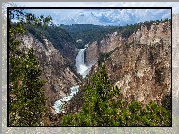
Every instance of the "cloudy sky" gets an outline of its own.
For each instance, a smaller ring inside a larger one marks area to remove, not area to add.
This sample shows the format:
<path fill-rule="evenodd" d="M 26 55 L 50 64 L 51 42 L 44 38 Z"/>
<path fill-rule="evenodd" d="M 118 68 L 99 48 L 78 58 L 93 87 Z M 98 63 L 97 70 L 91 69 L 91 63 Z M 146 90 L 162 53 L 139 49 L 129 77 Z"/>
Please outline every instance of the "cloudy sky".
<path fill-rule="evenodd" d="M 87 24 L 108 25 L 121 25 L 132 24 L 146 21 L 155 20 L 159 20 L 167 18 L 171 18 L 171 10 L 167 9 L 28 9 L 27 12 L 30 12 L 35 14 L 38 16 L 42 14 L 46 16 L 50 15 L 51 17 L 52 15 L 53 22 L 57 24 Z M 172 13 L 179 13 L 179 4 L 175 2 L 122 2 L 17 2 L 18 6 L 35 7 L 162 7 L 172 7 Z"/>

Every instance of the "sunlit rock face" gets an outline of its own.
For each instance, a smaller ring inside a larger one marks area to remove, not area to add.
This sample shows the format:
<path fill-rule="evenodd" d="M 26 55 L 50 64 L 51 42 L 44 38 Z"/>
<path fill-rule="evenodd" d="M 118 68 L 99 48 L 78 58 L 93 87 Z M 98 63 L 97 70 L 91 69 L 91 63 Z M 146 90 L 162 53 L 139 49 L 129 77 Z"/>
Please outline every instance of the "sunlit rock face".
<path fill-rule="evenodd" d="M 151 100 L 153 100 L 160 103 L 160 101 L 163 95 L 170 91 L 171 91 L 171 49 L 170 45 L 165 46 L 167 48 L 165 49 L 164 49 L 164 45 L 156 44 L 153 46 L 142 44 L 138 45 L 135 45 L 130 48 L 126 49 L 125 47 L 121 47 L 120 49 L 113 53 L 113 54 L 105 63 L 105 67 L 106 65 L 109 75 L 110 79 L 113 80 L 118 87 L 121 88 L 121 92 L 123 97 L 126 101 L 127 102 L 131 102 L 132 100 L 136 100 L 142 102 L 146 104 Z"/>
<path fill-rule="evenodd" d="M 107 53 L 111 51 L 117 47 L 118 47 L 123 43 L 122 36 L 123 35 L 116 33 L 118 32 L 116 32 L 106 35 L 106 38 L 105 36 L 101 42 L 100 41 L 99 47 L 99 51 L 103 53 Z"/>
<path fill-rule="evenodd" d="M 97 61 L 99 53 L 97 52 L 99 52 L 98 47 L 97 41 L 93 42 L 93 43 L 89 45 L 89 48 L 88 46 L 85 52 L 85 62 L 87 66 L 89 66 L 93 64 Z"/>
<path fill-rule="evenodd" d="M 150 29 L 146 29 L 148 28 L 143 24 L 141 25 L 141 29 L 140 29 L 135 33 L 129 37 L 128 42 L 133 42 L 131 41 L 138 42 L 141 44 L 146 44 L 150 45 L 152 44 L 161 43 L 161 41 L 166 42 L 166 43 L 171 41 L 171 22 L 169 21 L 165 21 L 167 22 L 162 22 L 158 24 L 154 23 L 150 26 Z"/>
<path fill-rule="evenodd" d="M 119 50 L 117 50 L 103 63 L 106 67 L 110 80 L 121 89 L 121 97 L 129 103 L 133 100 L 141 101 L 143 104 L 147 104 L 151 100 L 153 100 L 160 104 L 162 96 L 171 91 L 171 22 L 164 22 L 157 24 L 152 24 L 148 30 L 145 25 L 141 25 L 141 29 L 135 32 L 127 39 L 121 39 L 125 42 L 121 42 L 120 40 L 112 45 L 116 47 L 119 46 Z M 98 48 L 98 51 L 102 50 L 103 52 L 107 52 L 111 51 L 111 43 L 108 41 L 115 39 L 113 35 L 108 39 L 106 39 L 105 45 L 101 45 L 102 48 Z M 94 74 L 99 68 L 97 63 L 91 68 L 90 75 Z M 131 43 L 130 47 L 128 47 L 124 44 L 128 44 Z"/>
<path fill-rule="evenodd" d="M 122 39 L 122 35 L 119 33 L 116 32 L 109 34 L 104 37 L 98 44 L 97 41 L 92 42 L 94 43 L 89 44 L 89 46 L 86 50 L 86 54 L 85 59 L 87 65 L 89 66 L 94 65 L 98 58 L 100 53 L 107 53 L 111 51 L 117 47 L 120 47 L 122 43 L 123 44 L 125 43 L 125 39 Z"/>

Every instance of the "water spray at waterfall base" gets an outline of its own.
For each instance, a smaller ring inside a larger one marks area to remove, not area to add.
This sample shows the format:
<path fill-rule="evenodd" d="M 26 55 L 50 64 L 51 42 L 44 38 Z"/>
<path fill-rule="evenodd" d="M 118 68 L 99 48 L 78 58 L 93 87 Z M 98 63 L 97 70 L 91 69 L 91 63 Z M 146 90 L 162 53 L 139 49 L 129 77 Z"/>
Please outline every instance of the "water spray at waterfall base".
<path fill-rule="evenodd" d="M 85 65 L 83 65 L 81 64 L 79 68 L 78 74 L 79 72 L 84 78 L 86 75 L 86 70 L 89 68 Z"/>

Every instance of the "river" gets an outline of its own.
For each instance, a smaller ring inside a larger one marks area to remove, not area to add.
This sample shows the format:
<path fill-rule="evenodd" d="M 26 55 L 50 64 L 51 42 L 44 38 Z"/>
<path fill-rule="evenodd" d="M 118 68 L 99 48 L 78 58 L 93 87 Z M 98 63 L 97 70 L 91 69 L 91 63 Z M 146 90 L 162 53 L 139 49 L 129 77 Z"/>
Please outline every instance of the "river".
<path fill-rule="evenodd" d="M 91 68 L 85 65 L 84 57 L 85 59 L 84 55 L 85 49 L 79 49 L 79 51 L 76 57 L 76 62 L 75 66 L 77 67 L 77 72 L 81 74 L 83 78 L 85 78 L 90 69 Z M 76 86 L 73 86 L 69 89 L 71 89 L 71 93 L 67 96 L 63 98 L 56 101 L 55 102 L 53 107 L 55 108 L 56 113 L 65 113 L 65 111 L 62 107 L 65 103 L 69 101 L 78 91 L 79 85 L 74 85 Z"/>

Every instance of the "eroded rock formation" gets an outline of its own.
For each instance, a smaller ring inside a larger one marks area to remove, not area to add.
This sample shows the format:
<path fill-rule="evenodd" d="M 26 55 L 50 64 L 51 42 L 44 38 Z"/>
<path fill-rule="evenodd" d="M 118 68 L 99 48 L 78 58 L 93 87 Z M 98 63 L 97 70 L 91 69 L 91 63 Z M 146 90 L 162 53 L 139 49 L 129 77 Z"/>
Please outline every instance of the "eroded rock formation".
<path fill-rule="evenodd" d="M 42 79 L 46 80 L 46 83 L 44 87 L 45 89 L 47 99 L 48 97 L 47 103 L 50 108 L 52 111 L 50 112 L 53 112 L 53 108 L 52 107 L 54 103 L 54 101 L 62 97 L 65 97 L 70 91 L 70 87 L 76 85 L 78 85 L 81 81 L 77 75 L 73 72 L 71 67 L 69 66 L 69 62 L 65 59 L 59 51 L 60 50 L 55 49 L 52 43 L 46 39 L 44 39 L 45 43 L 43 44 L 36 39 L 32 34 L 28 33 L 20 37 L 20 39 L 23 43 L 20 47 L 20 48 L 22 51 L 26 51 L 30 48 L 33 47 L 35 51 L 35 53 L 40 62 L 40 67 L 42 70 Z"/>
<path fill-rule="evenodd" d="M 109 52 L 115 48 L 119 46 L 119 49 L 112 53 L 110 57 L 103 63 L 106 66 L 110 80 L 121 89 L 121 97 L 129 103 L 133 100 L 137 100 L 146 104 L 151 100 L 156 101 L 159 105 L 162 98 L 162 96 L 171 91 L 171 21 L 166 21 L 168 22 L 164 22 L 157 24 L 152 24 L 149 30 L 143 23 L 140 29 L 134 33 L 127 39 L 122 39 L 120 34 L 114 33 L 102 40 L 98 48 L 98 53 L 103 52 Z M 96 72 L 99 68 L 99 67 L 97 62 L 92 68 L 90 74 L 91 75 Z"/>

